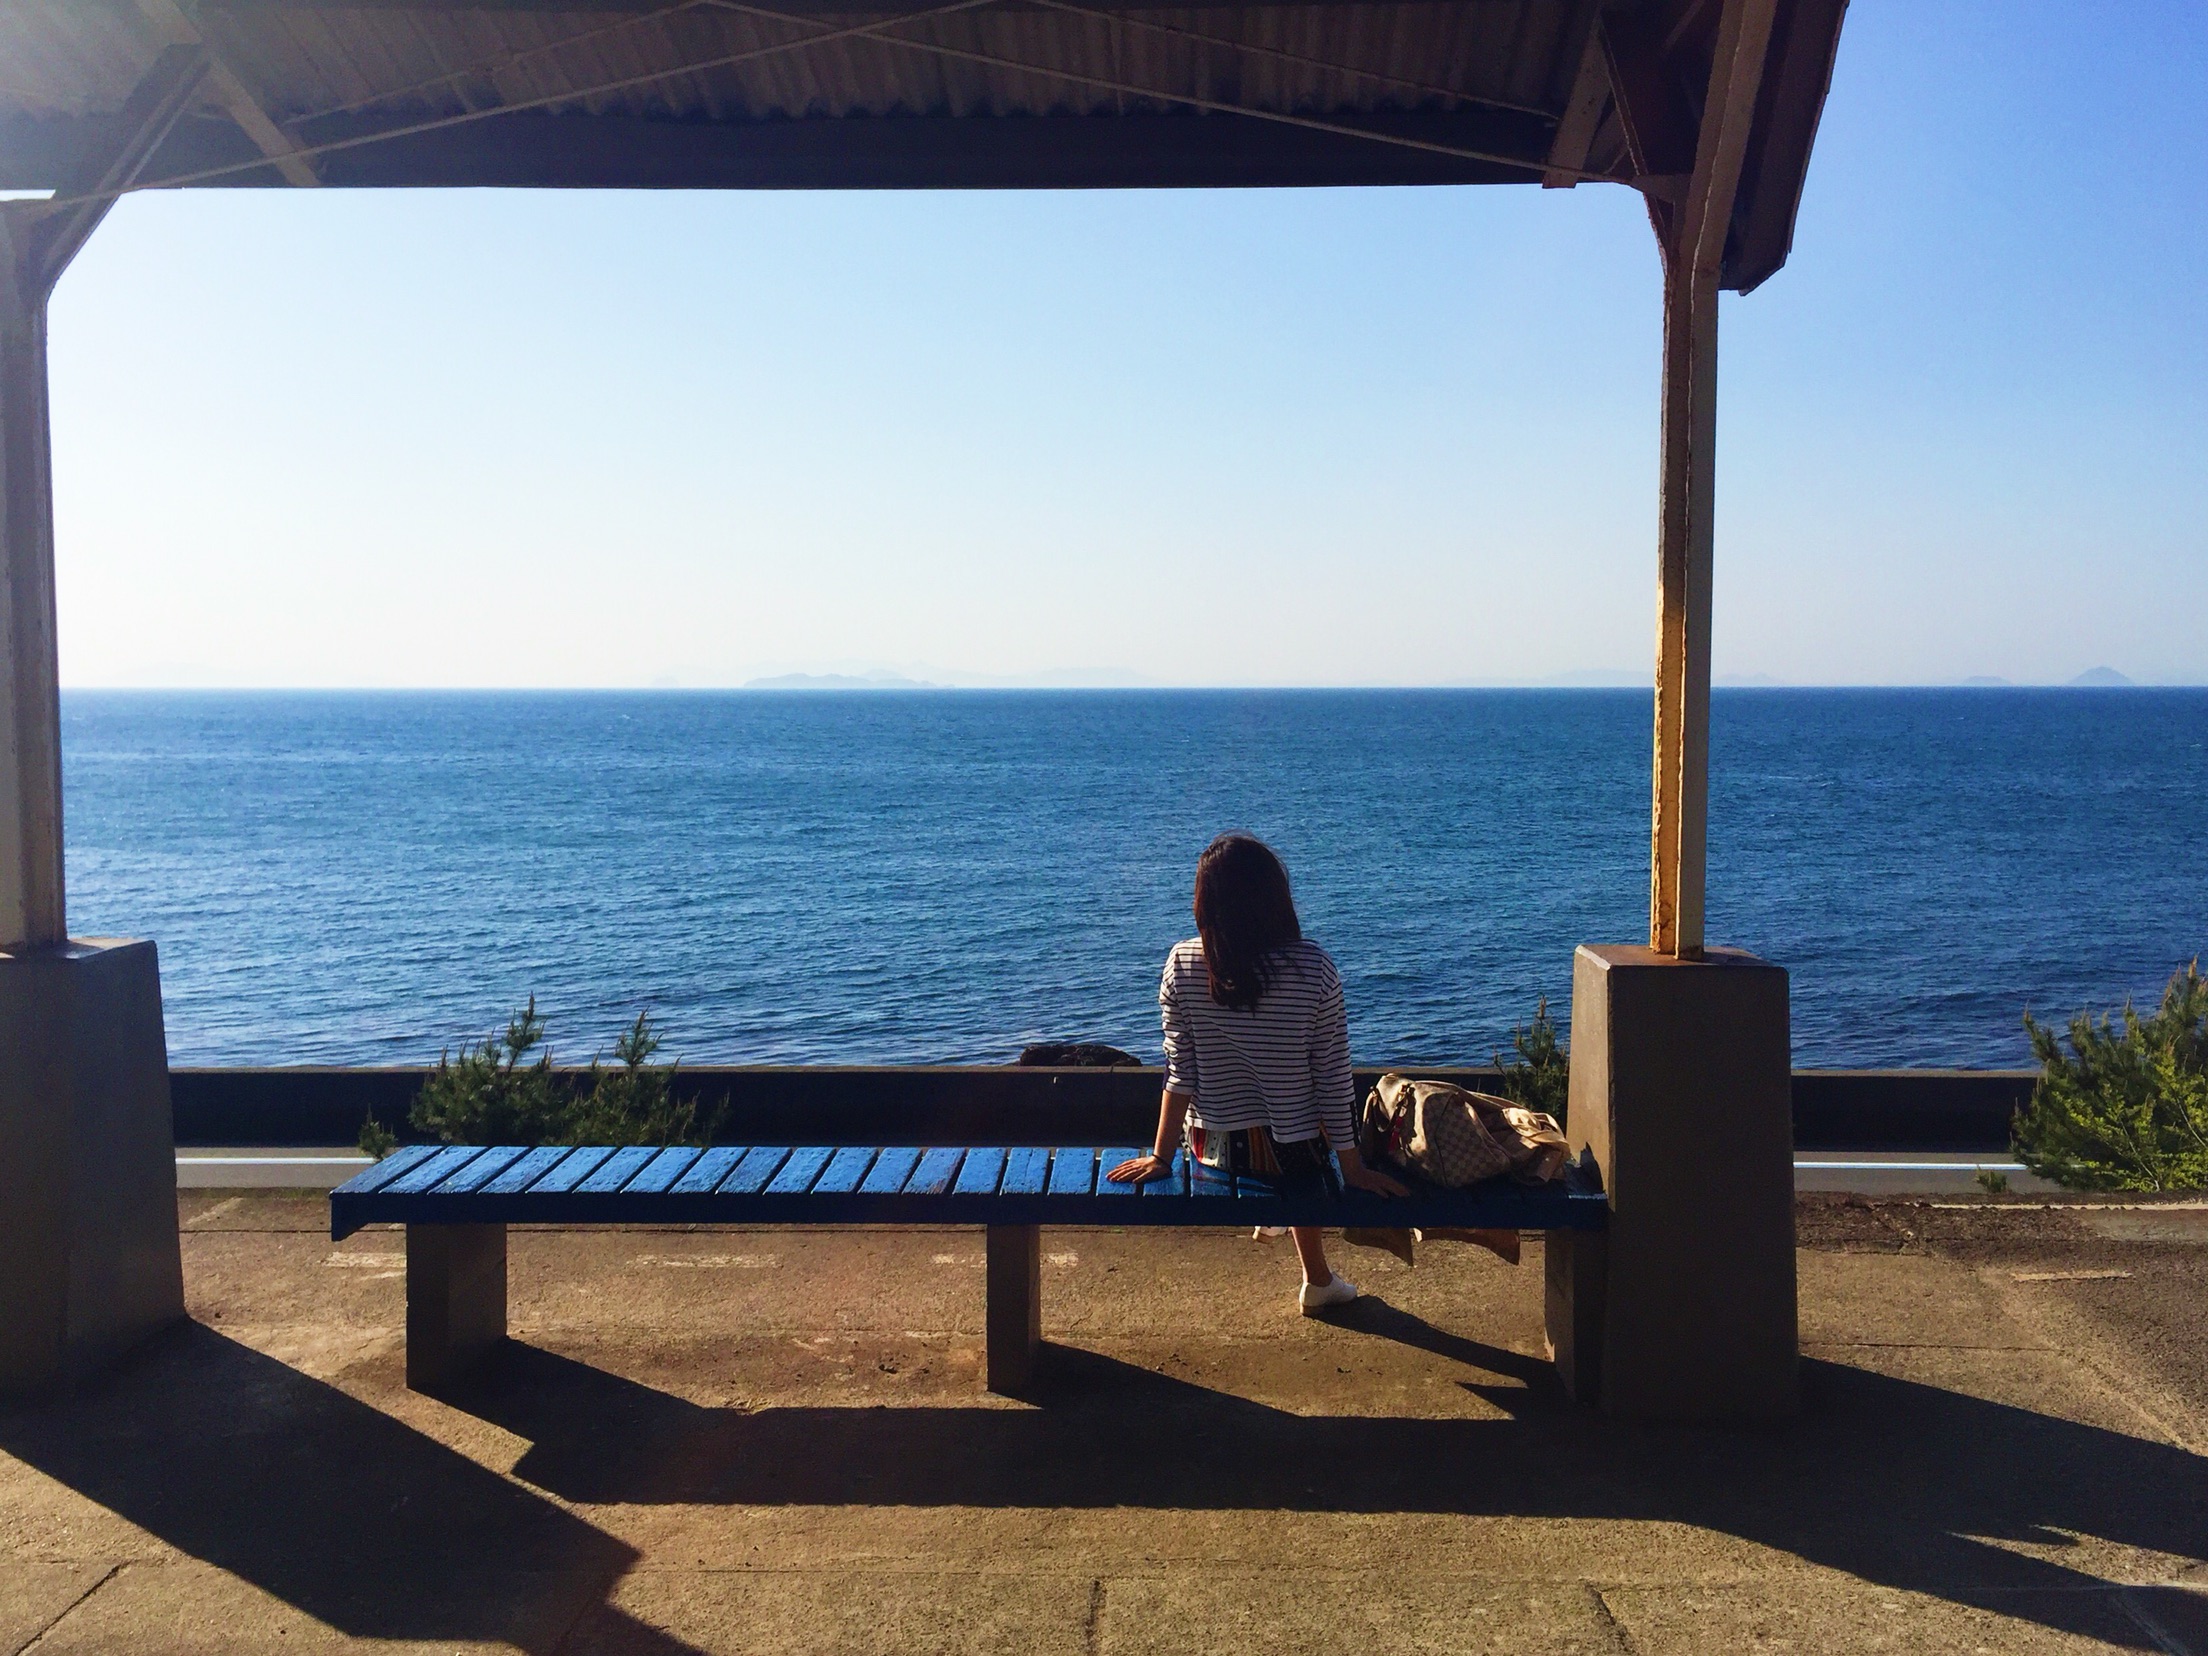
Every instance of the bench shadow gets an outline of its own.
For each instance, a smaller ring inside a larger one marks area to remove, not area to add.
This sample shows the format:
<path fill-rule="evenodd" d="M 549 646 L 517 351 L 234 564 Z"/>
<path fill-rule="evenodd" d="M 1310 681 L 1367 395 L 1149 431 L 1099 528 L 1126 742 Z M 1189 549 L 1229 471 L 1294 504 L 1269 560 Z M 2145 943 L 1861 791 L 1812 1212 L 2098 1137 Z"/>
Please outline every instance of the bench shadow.
<path fill-rule="evenodd" d="M 1925 1594 L 2080 1635 L 2109 1638 L 2106 1578 L 2013 1546 L 2076 1548 L 2080 1537 L 2197 1561 L 2208 1559 L 2208 1461 L 2171 1446 L 1844 1365 L 1805 1361 L 1806 1410 L 1795 1423 L 1756 1430 L 1638 1426 L 1573 1406 L 1535 1359 L 1447 1334 L 1407 1314 L 1372 1306 L 1351 1325 L 1454 1358 L 1481 1372 L 1460 1382 L 1508 1412 L 1497 1420 L 1299 1416 L 1082 1349 L 1046 1347 L 1039 1408 L 924 1406 L 734 1409 L 705 1407 L 549 1351 L 512 1344 L 454 1403 L 530 1441 L 515 1475 L 569 1502 L 1161 1509 L 1453 1514 L 1682 1523 L 1737 1537 L 1895 1589 Z M 1127 1444 L 1170 1445 L 1142 1461 L 1126 1458 Z"/>
<path fill-rule="evenodd" d="M 428 1642 L 498 1641 L 548 1656 L 583 1618 L 619 1637 L 625 1650 L 680 1656 L 693 1650 L 605 1604 L 608 1589 L 637 1559 L 634 1549 L 540 1496 L 342 1391 L 195 1322 L 161 1337 L 93 1389 L 41 1405 L 0 1414 L 0 1449 L 190 1557 L 211 1564 L 350 1636 Z"/>

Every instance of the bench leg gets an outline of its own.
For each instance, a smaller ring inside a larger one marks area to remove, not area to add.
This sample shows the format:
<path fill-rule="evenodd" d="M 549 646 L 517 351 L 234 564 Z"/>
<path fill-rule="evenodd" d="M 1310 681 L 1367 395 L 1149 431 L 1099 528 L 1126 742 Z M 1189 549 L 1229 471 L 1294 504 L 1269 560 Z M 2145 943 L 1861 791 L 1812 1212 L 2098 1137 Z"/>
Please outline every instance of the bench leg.
<path fill-rule="evenodd" d="M 1040 1282 L 1040 1227 L 1032 1225 L 986 1227 L 986 1389 L 1005 1395 L 1021 1395 L 1030 1389 L 1041 1342 Z"/>
<path fill-rule="evenodd" d="M 506 1334 L 507 1240 L 504 1224 L 437 1225 L 412 1223 L 406 1227 L 406 1367 L 408 1388 L 429 1393 L 443 1389 L 497 1345 Z"/>
<path fill-rule="evenodd" d="M 1544 1236 L 1545 1321 L 1550 1353 L 1567 1394 L 1577 1402 L 1593 1405 L 1601 1399 L 1601 1351 L 1605 1306 L 1607 1253 L 1604 1233 L 1553 1229 Z"/>

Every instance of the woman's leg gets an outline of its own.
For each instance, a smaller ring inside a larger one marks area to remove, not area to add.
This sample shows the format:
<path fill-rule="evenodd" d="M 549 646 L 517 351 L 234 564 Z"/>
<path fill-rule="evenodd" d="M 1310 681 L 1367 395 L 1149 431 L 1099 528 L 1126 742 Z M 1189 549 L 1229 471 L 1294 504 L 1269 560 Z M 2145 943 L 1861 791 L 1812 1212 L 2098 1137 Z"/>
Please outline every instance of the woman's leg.
<path fill-rule="evenodd" d="M 1324 1287 L 1333 1280 L 1324 1252 L 1322 1230 L 1317 1227 L 1291 1227 L 1291 1234 L 1302 1268 L 1305 1281 L 1315 1286 Z"/>

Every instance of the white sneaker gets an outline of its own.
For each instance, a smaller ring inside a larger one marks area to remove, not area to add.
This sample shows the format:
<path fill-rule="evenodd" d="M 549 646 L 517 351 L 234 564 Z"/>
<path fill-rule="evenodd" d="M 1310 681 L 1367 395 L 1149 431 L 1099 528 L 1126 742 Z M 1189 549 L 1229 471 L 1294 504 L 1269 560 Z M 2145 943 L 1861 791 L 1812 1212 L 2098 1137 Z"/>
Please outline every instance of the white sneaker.
<path fill-rule="evenodd" d="M 1359 1291 L 1355 1284 L 1336 1273 L 1324 1287 L 1306 1281 L 1299 1290 L 1298 1303 L 1302 1314 L 1306 1316 L 1314 1315 L 1319 1311 L 1348 1303 L 1358 1296 Z"/>
<path fill-rule="evenodd" d="M 1280 1226 L 1258 1226 L 1253 1228 L 1252 1241 L 1265 1241 L 1287 1234 L 1288 1227 Z"/>

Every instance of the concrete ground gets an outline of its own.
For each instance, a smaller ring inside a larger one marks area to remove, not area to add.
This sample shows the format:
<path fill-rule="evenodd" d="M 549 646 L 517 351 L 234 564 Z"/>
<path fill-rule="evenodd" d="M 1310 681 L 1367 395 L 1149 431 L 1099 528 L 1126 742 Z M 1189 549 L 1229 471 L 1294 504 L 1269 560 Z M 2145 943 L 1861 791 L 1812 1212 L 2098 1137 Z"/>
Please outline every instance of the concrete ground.
<path fill-rule="evenodd" d="M 515 1232 L 512 1347 L 476 1386 L 440 1402 L 403 1389 L 400 1235 L 371 1230 L 332 1248 L 320 1198 L 263 1191 L 182 1198 L 191 1322 L 83 1396 L 0 1415 L 0 1652 L 428 1651 L 1009 1653 L 1263 1652 L 2208 1652 L 2208 1208 L 1803 1200 L 1804 1415 L 1781 1429 L 1689 1429 L 1619 1424 L 1565 1402 L 1540 1359 L 1538 1247 L 1516 1271 L 1470 1248 L 1430 1247 L 1414 1271 L 1365 1251 L 1337 1256 L 1372 1296 L 1330 1324 L 1294 1316 L 1290 1250 L 1233 1233 L 1046 1232 L 1047 1393 L 1039 1406 L 980 1393 L 981 1245 L 976 1232 Z"/>

